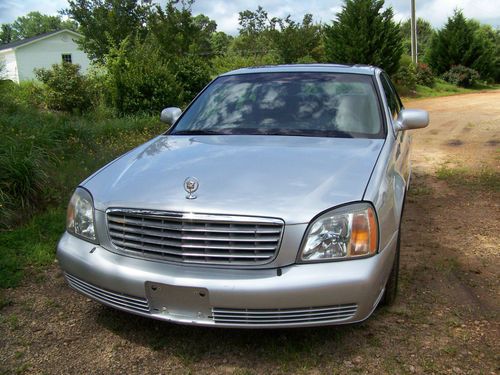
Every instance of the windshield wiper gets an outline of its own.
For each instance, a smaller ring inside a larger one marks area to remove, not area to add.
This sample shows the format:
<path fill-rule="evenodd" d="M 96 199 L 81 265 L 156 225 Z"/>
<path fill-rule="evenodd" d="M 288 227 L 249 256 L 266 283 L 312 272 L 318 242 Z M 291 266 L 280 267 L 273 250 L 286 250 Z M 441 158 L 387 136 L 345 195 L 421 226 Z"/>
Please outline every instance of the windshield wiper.
<path fill-rule="evenodd" d="M 219 135 L 230 134 L 226 132 L 226 133 L 218 131 L 209 130 L 197 129 L 194 129 L 190 130 L 185 130 L 175 131 L 169 134 L 172 135 Z"/>

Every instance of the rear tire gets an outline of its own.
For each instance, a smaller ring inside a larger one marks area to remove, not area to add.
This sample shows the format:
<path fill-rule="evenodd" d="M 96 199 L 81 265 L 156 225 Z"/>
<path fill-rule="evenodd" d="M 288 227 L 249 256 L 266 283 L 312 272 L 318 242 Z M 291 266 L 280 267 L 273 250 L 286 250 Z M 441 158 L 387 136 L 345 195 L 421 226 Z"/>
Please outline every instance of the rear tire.
<path fill-rule="evenodd" d="M 385 291 L 381 301 L 381 305 L 388 306 L 392 305 L 396 299 L 398 288 L 399 269 L 400 263 L 400 241 L 401 233 L 400 235 L 401 230 L 399 230 L 398 236 L 397 240 L 396 251 L 393 264 L 392 269 L 385 287 Z"/>

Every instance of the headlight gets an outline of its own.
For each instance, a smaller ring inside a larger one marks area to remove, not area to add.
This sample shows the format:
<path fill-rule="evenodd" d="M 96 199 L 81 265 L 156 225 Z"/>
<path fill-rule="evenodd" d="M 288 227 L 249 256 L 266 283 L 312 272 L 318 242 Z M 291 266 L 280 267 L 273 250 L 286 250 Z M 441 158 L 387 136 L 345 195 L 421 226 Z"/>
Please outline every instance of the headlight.
<path fill-rule="evenodd" d="M 373 207 L 367 203 L 357 203 L 329 211 L 322 215 L 312 222 L 307 231 L 300 254 L 299 261 L 322 261 L 340 259 L 347 259 L 372 255 L 376 253 L 378 245 L 378 226 L 377 221 Z"/>
<path fill-rule="evenodd" d="M 67 211 L 67 231 L 83 239 L 93 242 L 97 241 L 95 230 L 94 209 L 92 197 L 88 191 L 82 188 L 77 188 L 70 200 Z"/>

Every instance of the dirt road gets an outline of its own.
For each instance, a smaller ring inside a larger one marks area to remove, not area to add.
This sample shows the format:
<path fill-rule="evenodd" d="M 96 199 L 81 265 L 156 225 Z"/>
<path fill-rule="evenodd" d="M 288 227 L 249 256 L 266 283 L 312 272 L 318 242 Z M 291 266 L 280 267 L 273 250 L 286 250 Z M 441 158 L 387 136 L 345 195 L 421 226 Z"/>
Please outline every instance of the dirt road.
<path fill-rule="evenodd" d="M 408 102 L 407 107 L 428 109 L 431 114 L 431 127 L 414 133 L 413 174 L 412 187 L 408 197 L 403 227 L 400 294 L 394 307 L 379 309 L 366 323 L 351 326 L 288 330 L 252 331 L 211 329 L 178 326 L 141 318 L 109 309 L 78 295 L 67 288 L 56 265 L 41 275 L 37 274 L 18 288 L 5 292 L 10 303 L 0 311 L 0 373 L 72 374 L 89 373 L 117 374 L 208 373 L 250 374 L 291 373 L 319 374 L 326 373 L 396 373 L 495 374 L 499 372 L 500 244 L 499 174 L 500 168 L 500 92 L 491 92 Z"/>

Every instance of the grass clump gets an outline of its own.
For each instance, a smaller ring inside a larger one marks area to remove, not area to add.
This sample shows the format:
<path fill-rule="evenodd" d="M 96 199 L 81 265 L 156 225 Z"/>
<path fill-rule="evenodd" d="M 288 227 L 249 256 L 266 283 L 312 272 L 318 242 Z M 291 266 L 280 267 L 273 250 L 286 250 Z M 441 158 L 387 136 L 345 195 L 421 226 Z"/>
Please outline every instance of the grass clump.
<path fill-rule="evenodd" d="M 56 244 L 61 234 L 64 230 L 64 209 L 51 209 L 36 216 L 26 224 L 12 230 L 4 231 L 0 232 L 0 269 L 0 287 L 6 288 L 16 286 L 21 280 L 27 267 L 31 267 L 36 270 L 53 262 L 54 260 Z"/>
<path fill-rule="evenodd" d="M 489 191 L 500 192 L 500 173 L 492 169 L 493 168 L 484 167 L 477 171 L 473 172 L 465 168 L 453 168 L 443 165 L 436 172 L 436 177 L 441 180 L 443 180 L 452 185 L 466 187 L 474 189 L 488 190 Z"/>
<path fill-rule="evenodd" d="M 435 82 L 433 87 L 429 87 L 424 85 L 417 84 L 416 89 L 416 98 L 433 97 L 446 96 L 458 94 L 462 94 L 471 93 L 484 90 L 491 90 L 500 89 L 500 85 L 493 85 L 475 84 L 473 87 L 467 88 L 460 87 L 451 83 L 447 82 L 442 79 L 436 78 Z"/>

